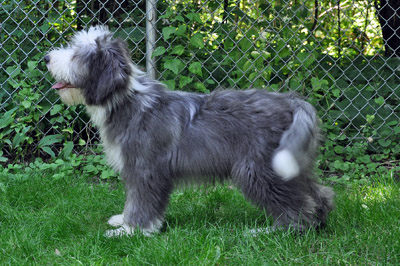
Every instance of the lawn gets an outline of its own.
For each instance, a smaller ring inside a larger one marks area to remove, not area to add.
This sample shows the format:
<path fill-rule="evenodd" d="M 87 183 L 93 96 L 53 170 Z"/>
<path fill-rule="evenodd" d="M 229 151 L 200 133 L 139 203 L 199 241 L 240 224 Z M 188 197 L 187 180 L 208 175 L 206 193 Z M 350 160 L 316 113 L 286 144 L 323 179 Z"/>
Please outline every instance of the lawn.
<path fill-rule="evenodd" d="M 132 237 L 106 238 L 103 233 L 109 228 L 106 222 L 110 216 L 121 212 L 124 201 L 123 185 L 117 181 L 103 182 L 99 179 L 65 173 L 54 170 L 27 170 L 23 168 L 8 171 L 0 170 L 0 265 L 198 265 L 394 265 L 400 265 L 400 183 L 384 176 L 375 181 L 362 185 L 354 183 L 333 186 L 336 192 L 336 208 L 331 214 L 326 228 L 319 232 L 311 230 L 303 234 L 291 232 L 260 233 L 255 236 L 250 233 L 250 229 L 267 227 L 272 221 L 259 210 L 247 203 L 239 192 L 228 184 L 211 187 L 195 187 L 177 190 L 172 196 L 162 232 L 150 238 L 139 234 Z"/>

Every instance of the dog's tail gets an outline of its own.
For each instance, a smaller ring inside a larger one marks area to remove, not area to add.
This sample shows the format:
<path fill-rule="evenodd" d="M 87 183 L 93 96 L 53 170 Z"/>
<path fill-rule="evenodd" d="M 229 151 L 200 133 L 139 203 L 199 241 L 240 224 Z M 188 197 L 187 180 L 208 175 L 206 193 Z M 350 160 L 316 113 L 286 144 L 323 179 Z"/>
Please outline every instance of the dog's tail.
<path fill-rule="evenodd" d="M 299 98 L 294 93 L 289 96 L 289 103 L 293 111 L 293 119 L 292 123 L 287 130 L 283 132 L 278 148 L 277 148 L 272 160 L 272 166 L 274 170 L 283 180 L 287 181 L 298 176 L 302 170 L 308 169 L 313 167 L 313 163 L 316 155 L 319 138 L 319 134 L 318 119 L 315 110 L 312 105 Z"/>

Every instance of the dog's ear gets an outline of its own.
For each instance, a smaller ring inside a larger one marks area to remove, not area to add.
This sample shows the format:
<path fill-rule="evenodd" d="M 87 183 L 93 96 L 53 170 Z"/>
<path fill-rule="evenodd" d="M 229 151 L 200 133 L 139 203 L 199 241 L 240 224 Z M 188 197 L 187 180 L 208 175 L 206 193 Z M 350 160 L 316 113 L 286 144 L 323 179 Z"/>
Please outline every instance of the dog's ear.
<path fill-rule="evenodd" d="M 105 101 L 115 93 L 122 90 L 127 89 L 129 81 L 129 77 L 132 71 L 130 63 L 130 53 L 125 42 L 119 39 L 103 40 L 101 37 L 96 40 L 96 49 L 92 50 L 92 54 L 88 55 L 88 62 L 86 62 L 88 67 L 88 75 L 85 79 L 85 83 L 81 87 L 83 90 L 84 96 L 87 104 L 92 105 L 100 105 L 105 103 Z"/>

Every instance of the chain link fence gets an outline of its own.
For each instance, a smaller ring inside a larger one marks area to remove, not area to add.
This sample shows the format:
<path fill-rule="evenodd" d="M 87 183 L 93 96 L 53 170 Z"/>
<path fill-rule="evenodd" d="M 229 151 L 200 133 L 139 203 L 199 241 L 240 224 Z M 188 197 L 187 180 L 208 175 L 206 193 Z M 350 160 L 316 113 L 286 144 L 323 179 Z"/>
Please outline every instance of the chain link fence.
<path fill-rule="evenodd" d="M 32 144 L 40 151 L 51 155 L 55 148 L 51 145 L 62 143 L 61 138 L 65 139 L 75 147 L 92 147 L 97 141 L 96 129 L 92 128 L 82 107 L 66 107 L 60 104 L 58 97 L 50 88 L 53 81 L 41 60 L 48 49 L 65 44 L 74 32 L 96 24 L 108 25 L 117 36 L 126 40 L 131 49 L 134 62 L 171 89 L 203 92 L 207 93 L 218 88 L 230 88 L 243 89 L 253 87 L 275 91 L 296 91 L 308 98 L 318 110 L 328 134 L 332 132 L 349 146 L 357 140 L 368 141 L 372 147 L 390 145 L 390 140 L 398 132 L 400 87 L 399 71 L 400 41 L 400 4 L 389 1 L 353 0 L 329 1 L 287 0 L 263 1 L 243 0 L 195 1 L 183 0 L 159 1 L 153 0 L 117 1 L 105 0 L 99 1 L 78 0 L 74 1 L 1 1 L 0 14 L 0 100 L 1 104 L 0 139 L 4 155 L 12 155 L 14 147 L 23 150 Z"/>

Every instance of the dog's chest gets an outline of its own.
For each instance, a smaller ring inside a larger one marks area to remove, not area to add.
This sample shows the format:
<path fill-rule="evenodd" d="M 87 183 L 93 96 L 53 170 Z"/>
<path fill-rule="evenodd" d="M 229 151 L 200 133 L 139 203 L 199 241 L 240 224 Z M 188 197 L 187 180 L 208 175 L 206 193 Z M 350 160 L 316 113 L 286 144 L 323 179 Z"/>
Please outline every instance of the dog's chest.
<path fill-rule="evenodd" d="M 112 139 L 107 132 L 105 123 L 106 119 L 106 110 L 101 107 L 88 107 L 87 110 L 91 118 L 91 120 L 98 129 L 99 127 L 100 138 L 103 145 L 104 151 L 106 155 L 106 158 L 111 167 L 117 172 L 121 172 L 123 165 L 123 161 L 121 145 L 116 139 Z"/>
<path fill-rule="evenodd" d="M 110 165 L 115 171 L 120 172 L 121 172 L 123 165 L 123 160 L 122 155 L 121 144 L 109 139 L 107 134 L 103 132 L 104 130 L 100 129 L 100 135 L 107 160 Z"/>

